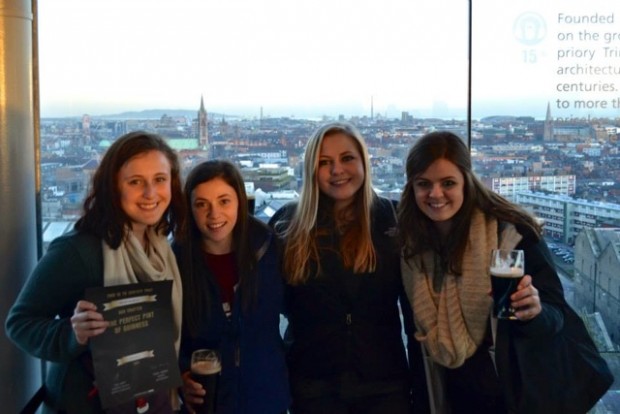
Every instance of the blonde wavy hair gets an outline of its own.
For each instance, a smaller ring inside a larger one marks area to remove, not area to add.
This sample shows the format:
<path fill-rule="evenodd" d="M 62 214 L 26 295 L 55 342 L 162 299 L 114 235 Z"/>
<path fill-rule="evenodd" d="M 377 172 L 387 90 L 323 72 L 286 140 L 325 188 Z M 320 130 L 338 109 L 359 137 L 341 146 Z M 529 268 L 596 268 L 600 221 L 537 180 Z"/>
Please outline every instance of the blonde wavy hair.
<path fill-rule="evenodd" d="M 304 157 L 303 183 L 300 198 L 295 212 L 288 227 L 285 231 L 284 269 L 288 282 L 293 285 L 303 284 L 310 276 L 311 263 L 316 265 L 317 274 L 321 273 L 317 240 L 317 221 L 320 199 L 326 197 L 319 189 L 317 175 L 321 146 L 325 137 L 341 133 L 353 138 L 356 143 L 361 156 L 365 175 L 362 185 L 356 194 L 355 199 L 339 217 L 353 217 L 355 225 L 346 227 L 342 235 L 339 250 L 346 268 L 353 269 L 354 273 L 373 272 L 376 266 L 376 255 L 371 236 L 370 212 L 375 196 L 371 183 L 369 155 L 365 142 L 360 132 L 351 124 L 339 122 L 322 125 L 314 132 L 307 144 Z"/>

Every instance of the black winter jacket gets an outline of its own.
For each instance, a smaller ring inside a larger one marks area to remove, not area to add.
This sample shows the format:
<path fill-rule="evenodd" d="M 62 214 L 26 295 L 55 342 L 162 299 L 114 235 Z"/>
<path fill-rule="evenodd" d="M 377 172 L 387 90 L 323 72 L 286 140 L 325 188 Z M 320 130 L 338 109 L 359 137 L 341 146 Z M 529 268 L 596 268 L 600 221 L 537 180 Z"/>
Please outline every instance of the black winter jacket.
<path fill-rule="evenodd" d="M 326 236 L 319 236 L 321 274 L 316 275 L 316 265 L 312 266 L 310 279 L 301 285 L 287 287 L 287 311 L 292 342 L 288 354 L 289 369 L 292 382 L 296 379 L 328 380 L 333 379 L 346 372 L 355 372 L 362 381 L 376 382 L 393 381 L 408 381 L 409 376 L 407 360 L 403 340 L 398 302 L 406 309 L 410 309 L 401 281 L 396 233 L 396 221 L 394 205 L 391 201 L 378 197 L 371 210 L 372 239 L 377 253 L 377 266 L 373 273 L 354 274 L 351 269 L 345 269 L 338 251 L 339 238 L 333 222 L 319 212 L 318 226 L 329 230 Z M 291 203 L 281 208 L 270 222 L 279 232 L 285 229 L 296 208 L 296 203 Z M 409 317 L 405 322 L 405 332 L 412 332 L 412 322 Z"/>

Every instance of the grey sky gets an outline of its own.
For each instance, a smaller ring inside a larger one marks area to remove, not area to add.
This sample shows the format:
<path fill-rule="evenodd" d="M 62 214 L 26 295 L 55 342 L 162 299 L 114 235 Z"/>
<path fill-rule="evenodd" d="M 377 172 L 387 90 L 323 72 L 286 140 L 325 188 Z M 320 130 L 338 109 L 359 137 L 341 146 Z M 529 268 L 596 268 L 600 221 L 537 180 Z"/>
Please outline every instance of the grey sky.
<path fill-rule="evenodd" d="M 417 116 L 465 117 L 467 93 L 467 0 L 379 0 L 260 0 L 40 0 L 39 9 L 41 102 L 43 116 L 98 114 L 151 108 L 196 109 L 202 94 L 208 111 L 257 115 L 262 107 L 265 115 L 280 116 L 362 115 L 370 113 L 370 96 L 374 97 L 374 112 L 395 117 L 405 110 Z M 474 100 L 474 115 L 507 114 L 543 116 L 547 101 L 555 98 L 554 83 L 556 15 L 558 8 L 587 10 L 619 8 L 614 0 L 596 0 L 585 5 L 575 0 L 549 1 L 543 10 L 535 1 L 474 1 Z M 526 47 L 514 37 L 514 21 L 527 11 L 536 11 L 546 22 L 547 35 L 538 44 Z M 522 59 L 534 49 L 538 59 L 535 65 Z"/>

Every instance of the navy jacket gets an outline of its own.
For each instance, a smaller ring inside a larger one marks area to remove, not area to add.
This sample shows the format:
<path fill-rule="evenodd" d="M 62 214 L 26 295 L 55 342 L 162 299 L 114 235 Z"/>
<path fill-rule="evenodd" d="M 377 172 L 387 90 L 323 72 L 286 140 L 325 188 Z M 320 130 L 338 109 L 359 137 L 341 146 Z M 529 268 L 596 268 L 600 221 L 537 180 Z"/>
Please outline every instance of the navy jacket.
<path fill-rule="evenodd" d="M 284 412 L 290 404 L 290 397 L 283 343 L 279 330 L 280 317 L 284 302 L 284 285 L 280 270 L 281 266 L 281 258 L 276 239 L 269 228 L 254 218 L 250 218 L 251 239 L 256 251 L 266 249 L 258 262 L 258 290 L 256 306 L 246 311 L 242 309 L 239 289 L 235 293 L 231 320 L 227 319 L 222 307 L 219 289 L 215 277 L 205 265 L 200 251 L 194 252 L 192 260 L 198 276 L 206 279 L 209 292 L 209 309 L 205 309 L 209 317 L 200 324 L 199 332 L 192 336 L 184 322 L 180 353 L 180 364 L 182 372 L 189 370 L 192 350 L 203 348 L 219 349 L 222 359 L 222 371 L 218 390 L 217 409 L 218 414 L 237 413 L 275 414 Z M 181 266 L 183 251 L 183 247 L 175 244 L 174 249 L 180 265 L 183 279 L 189 277 Z"/>

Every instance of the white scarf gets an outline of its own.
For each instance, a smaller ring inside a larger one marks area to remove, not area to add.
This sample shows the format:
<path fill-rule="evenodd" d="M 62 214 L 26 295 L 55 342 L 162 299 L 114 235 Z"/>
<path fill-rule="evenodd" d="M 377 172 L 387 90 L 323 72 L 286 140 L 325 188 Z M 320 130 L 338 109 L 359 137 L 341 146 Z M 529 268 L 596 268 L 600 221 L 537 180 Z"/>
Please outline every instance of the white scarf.
<path fill-rule="evenodd" d="M 104 273 L 104 286 L 110 286 L 144 282 L 150 282 L 168 280 L 173 280 L 171 302 L 176 332 L 174 345 L 178 357 L 180 343 L 182 310 L 182 285 L 180 274 L 174 254 L 166 237 L 157 233 L 152 227 L 148 227 L 145 235 L 148 241 L 146 253 L 141 243 L 129 229 L 118 249 L 112 249 L 106 242 L 102 240 Z M 174 408 L 178 408 L 178 398 L 175 390 L 171 390 L 171 399 Z"/>

